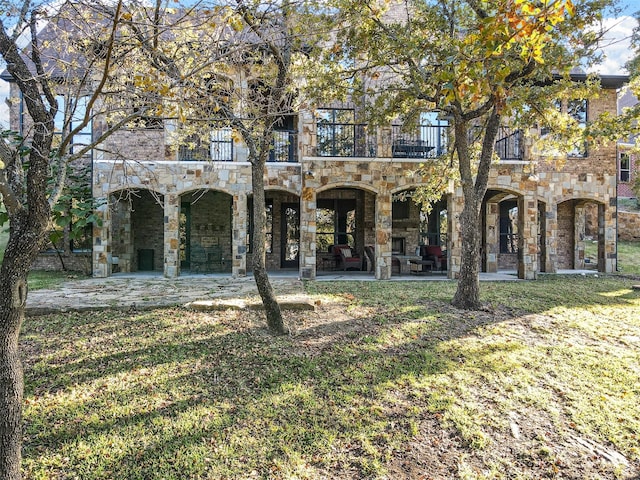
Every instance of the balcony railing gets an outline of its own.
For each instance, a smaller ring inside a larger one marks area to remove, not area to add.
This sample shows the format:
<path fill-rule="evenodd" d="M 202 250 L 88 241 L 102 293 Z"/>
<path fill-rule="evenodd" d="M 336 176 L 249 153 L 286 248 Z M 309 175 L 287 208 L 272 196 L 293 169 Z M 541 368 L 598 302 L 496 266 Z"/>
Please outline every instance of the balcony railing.
<path fill-rule="evenodd" d="M 445 125 L 420 125 L 408 131 L 403 130 L 403 125 L 392 125 L 392 157 L 397 158 L 434 158 L 446 154 L 449 140 L 449 126 Z"/>
<path fill-rule="evenodd" d="M 232 132 L 231 128 L 214 129 L 210 134 L 210 141 L 208 147 L 199 136 L 194 136 L 188 139 L 186 143 L 178 148 L 178 160 L 183 161 L 233 161 L 234 151 Z"/>
<path fill-rule="evenodd" d="M 271 150 L 269 155 L 268 162 L 298 162 L 297 141 L 297 133 L 293 131 L 274 131 L 274 136 Z"/>
<path fill-rule="evenodd" d="M 375 157 L 377 154 L 377 140 L 376 129 L 363 124 L 329 123 L 317 123 L 317 141 L 316 156 L 339 157 Z"/>
<path fill-rule="evenodd" d="M 522 130 L 503 126 L 499 128 L 498 139 L 495 144 L 495 152 L 502 161 L 520 161 L 524 160 L 524 145 L 522 139 Z"/>

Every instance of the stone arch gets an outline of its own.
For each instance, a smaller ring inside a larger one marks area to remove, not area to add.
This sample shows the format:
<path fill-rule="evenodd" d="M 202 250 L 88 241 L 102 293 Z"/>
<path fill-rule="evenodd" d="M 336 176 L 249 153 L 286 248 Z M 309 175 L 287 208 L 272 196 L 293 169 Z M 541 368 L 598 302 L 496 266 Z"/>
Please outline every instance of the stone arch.
<path fill-rule="evenodd" d="M 349 245 L 355 255 L 359 255 L 363 260 L 362 268 L 367 268 L 365 253 L 365 246 L 374 246 L 376 242 L 376 197 L 375 190 L 370 186 L 359 185 L 355 187 L 348 183 L 337 183 L 330 186 L 324 186 L 318 190 L 316 195 L 315 210 L 302 213 L 311 217 L 315 225 L 315 237 L 314 241 L 317 270 L 319 273 L 337 268 L 336 259 L 332 257 L 332 245 Z"/>
<path fill-rule="evenodd" d="M 162 271 L 164 260 L 164 195 L 154 190 L 146 189 L 121 189 L 111 192 L 108 198 L 108 203 L 110 223 L 110 246 L 114 271 L 128 272 L 145 271 Z"/>
<path fill-rule="evenodd" d="M 222 189 L 199 189 L 183 192 L 179 196 L 179 255 L 180 269 L 195 273 L 231 273 L 233 264 L 233 196 L 228 192 Z"/>
<path fill-rule="evenodd" d="M 565 198 L 556 204 L 557 225 L 556 234 L 557 241 L 556 270 L 583 270 L 613 271 L 615 267 L 615 229 L 612 212 L 608 209 L 602 200 L 587 197 Z M 588 214 L 595 215 L 596 233 L 595 238 L 587 235 Z"/>
<path fill-rule="evenodd" d="M 511 188 L 489 188 L 485 194 L 482 205 L 481 216 L 481 270 L 486 272 L 509 271 L 517 271 L 519 278 L 534 278 L 538 268 L 538 261 L 540 253 L 539 236 L 540 225 L 538 220 L 539 208 L 537 200 L 533 198 L 525 196 L 524 192 Z"/>
<path fill-rule="evenodd" d="M 298 269 L 300 257 L 300 233 L 301 199 L 299 193 L 289 188 L 277 187 L 270 187 L 265 190 L 265 197 L 267 205 L 267 239 L 268 243 L 266 255 L 266 266 L 268 270 L 275 271 L 286 269 Z M 252 245 L 252 226 L 253 197 L 249 195 L 247 201 L 247 265 L 251 266 Z"/>
<path fill-rule="evenodd" d="M 320 187 L 316 188 L 316 193 L 319 194 L 325 192 L 329 190 L 340 189 L 349 189 L 362 190 L 370 193 L 376 195 L 380 193 L 380 190 L 372 185 L 367 183 L 355 182 L 337 182 L 323 185 Z"/>

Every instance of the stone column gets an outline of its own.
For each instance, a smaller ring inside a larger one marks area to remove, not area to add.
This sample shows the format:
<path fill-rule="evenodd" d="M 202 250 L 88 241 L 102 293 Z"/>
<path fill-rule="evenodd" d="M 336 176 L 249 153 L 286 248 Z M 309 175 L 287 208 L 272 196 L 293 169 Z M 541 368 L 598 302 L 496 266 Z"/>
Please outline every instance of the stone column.
<path fill-rule="evenodd" d="M 110 213 L 114 211 L 113 217 L 117 216 L 119 220 L 119 227 L 116 234 L 114 227 L 115 221 L 111 221 L 111 242 L 119 242 L 120 248 L 118 252 L 119 260 L 119 270 L 122 272 L 131 272 L 134 260 L 134 249 L 133 232 L 131 218 L 131 205 L 129 201 L 124 201 L 120 200 L 110 206 Z M 116 249 L 112 248 L 112 252 Z"/>
<path fill-rule="evenodd" d="M 574 269 L 583 269 L 585 266 L 584 258 L 585 258 L 585 205 L 581 203 L 574 206 Z"/>
<path fill-rule="evenodd" d="M 93 236 L 92 265 L 93 277 L 98 278 L 105 278 L 110 276 L 112 272 L 112 260 L 110 240 L 111 222 L 111 217 L 108 202 L 106 199 L 99 207 L 97 207 L 95 213 L 101 220 L 101 227 L 94 223 L 92 235 Z"/>
<path fill-rule="evenodd" d="M 179 231 L 180 221 L 180 196 L 176 194 L 168 194 L 164 196 L 164 276 L 168 278 L 174 278 L 179 276 L 180 270 L 180 235 Z"/>
<path fill-rule="evenodd" d="M 232 277 L 242 277 L 246 276 L 247 250 L 246 244 L 247 240 L 248 211 L 247 194 L 243 192 L 234 195 L 232 209 L 233 209 L 232 242 Z"/>
<path fill-rule="evenodd" d="M 545 273 L 557 273 L 558 224 L 557 204 L 553 202 L 546 203 L 545 220 L 545 244 L 546 248 L 545 269 Z"/>
<path fill-rule="evenodd" d="M 500 240 L 499 242 L 500 229 L 499 224 L 500 220 L 499 215 L 499 204 L 493 200 L 486 203 L 485 212 L 485 242 L 484 247 L 486 267 L 486 272 L 495 273 L 498 271 L 498 259 Z"/>
<path fill-rule="evenodd" d="M 615 198 L 611 198 L 608 206 L 603 204 L 598 204 L 598 258 L 598 270 L 602 272 L 613 273 L 617 271 L 617 249 L 616 244 L 617 232 L 616 228 L 617 206 L 617 202 Z"/>
<path fill-rule="evenodd" d="M 518 198 L 518 278 L 530 280 L 535 279 L 538 271 L 538 213 L 537 200 L 532 196 L 529 195 Z"/>
<path fill-rule="evenodd" d="M 461 187 L 455 187 L 454 194 L 449 197 L 448 206 L 449 222 L 448 275 L 450 279 L 458 278 L 461 267 L 461 258 L 462 254 L 461 247 L 461 227 L 460 218 L 464 205 L 464 197 Z"/>
<path fill-rule="evenodd" d="M 376 269 L 375 273 L 376 279 L 383 280 L 390 279 L 392 272 L 392 198 L 390 193 L 385 192 L 377 195 L 376 200 L 375 216 L 376 222 L 375 265 Z"/>
<path fill-rule="evenodd" d="M 303 164 L 302 170 L 303 184 L 302 192 L 300 200 L 300 241 L 299 264 L 300 278 L 307 279 L 316 279 L 316 219 L 316 190 L 318 183 L 313 174 L 311 169 Z"/>

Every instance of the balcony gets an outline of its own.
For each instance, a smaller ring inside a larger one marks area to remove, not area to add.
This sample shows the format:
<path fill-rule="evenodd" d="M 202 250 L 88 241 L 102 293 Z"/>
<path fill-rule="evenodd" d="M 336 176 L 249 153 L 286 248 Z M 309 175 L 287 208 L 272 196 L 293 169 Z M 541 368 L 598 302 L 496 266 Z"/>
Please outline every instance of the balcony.
<path fill-rule="evenodd" d="M 233 161 L 234 153 L 234 145 L 231 128 L 218 128 L 211 131 L 209 145 L 198 135 L 194 135 L 187 139 L 184 145 L 181 145 L 178 150 L 178 160 L 183 161 L 221 161 L 228 162 Z"/>
<path fill-rule="evenodd" d="M 522 130 L 503 126 L 500 128 L 495 146 L 495 151 L 502 162 L 524 161 L 524 144 L 522 140 Z"/>
<path fill-rule="evenodd" d="M 376 129 L 364 124 L 342 123 L 323 123 L 317 123 L 317 139 L 316 156 L 325 157 L 365 157 L 369 158 L 377 156 L 377 140 Z"/>
<path fill-rule="evenodd" d="M 294 162 L 298 162 L 297 133 L 294 131 L 274 131 L 274 136 L 271 149 L 269 155 L 268 162 L 285 162 L 289 163 Z"/>
<path fill-rule="evenodd" d="M 231 129 L 217 129 L 211 132 L 210 141 L 208 146 L 204 145 L 202 141 L 197 137 L 193 137 L 178 149 L 178 160 L 183 161 L 211 161 L 230 162 L 234 160 L 234 145 Z M 274 137 L 267 162 L 298 162 L 297 141 L 297 133 L 293 131 L 274 131 Z"/>
<path fill-rule="evenodd" d="M 421 158 L 423 159 L 439 157 L 447 152 L 449 140 L 449 125 L 420 125 L 408 131 L 404 130 L 402 125 L 392 125 L 392 158 Z"/>
<path fill-rule="evenodd" d="M 371 158 L 385 155 L 377 155 L 380 151 L 377 132 L 376 128 L 362 124 L 338 123 L 330 123 L 324 122 L 317 124 L 317 146 L 314 152 L 315 156 L 326 157 L 360 157 Z M 391 143 L 391 158 L 425 159 L 436 158 L 446 154 L 450 147 L 450 128 L 447 124 L 433 125 L 429 124 L 417 126 L 406 130 L 403 125 L 391 125 L 391 138 L 387 137 L 386 144 Z M 521 130 L 508 127 L 500 127 L 495 145 L 495 152 L 502 161 L 524 161 L 524 147 Z M 473 137 L 477 130 L 470 131 L 469 140 L 474 141 Z"/>

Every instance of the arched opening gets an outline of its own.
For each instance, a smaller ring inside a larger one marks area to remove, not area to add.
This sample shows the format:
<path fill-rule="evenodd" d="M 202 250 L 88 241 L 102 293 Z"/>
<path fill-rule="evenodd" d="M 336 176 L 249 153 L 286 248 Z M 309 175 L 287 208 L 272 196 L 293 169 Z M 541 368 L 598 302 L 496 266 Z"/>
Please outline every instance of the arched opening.
<path fill-rule="evenodd" d="M 266 268 L 271 271 L 288 270 L 298 269 L 300 256 L 300 199 L 298 195 L 284 191 L 270 190 L 265 193 L 266 221 L 266 242 L 265 246 L 266 256 Z M 252 264 L 253 220 L 253 199 L 251 195 L 248 199 L 248 212 L 247 217 L 248 221 L 247 236 L 247 268 L 250 269 Z"/>
<path fill-rule="evenodd" d="M 488 190 L 483 201 L 481 216 L 482 220 L 481 241 L 481 271 L 495 273 L 499 271 L 515 273 L 524 269 L 522 248 L 525 241 L 523 237 L 529 229 L 525 229 L 525 214 L 522 210 L 523 200 L 522 196 L 511 192 L 499 190 Z M 535 257 L 538 253 L 536 247 Z M 528 266 L 530 270 L 534 266 Z"/>
<path fill-rule="evenodd" d="M 604 204 L 585 199 L 573 199 L 557 204 L 557 245 L 556 270 L 596 270 L 605 271 Z"/>
<path fill-rule="evenodd" d="M 373 252 L 376 238 L 375 229 L 375 194 L 361 189 L 351 188 L 335 188 L 318 193 L 316 203 L 316 262 L 318 275 L 328 271 L 340 270 L 353 272 L 365 270 L 372 271 L 373 267 Z"/>
<path fill-rule="evenodd" d="M 199 190 L 182 194 L 180 201 L 180 251 L 179 255 L 181 270 L 193 273 L 230 273 L 232 269 L 232 213 L 233 199 L 231 195 L 219 191 Z"/>
<path fill-rule="evenodd" d="M 109 199 L 109 205 L 111 216 L 111 248 L 113 267 L 113 272 L 162 271 L 164 262 L 164 199 L 162 195 L 149 190 L 136 190 L 128 189 L 112 193 Z"/>
<path fill-rule="evenodd" d="M 392 274 L 444 272 L 447 270 L 447 250 L 449 226 L 449 218 L 447 208 L 447 200 L 444 196 L 437 201 L 428 205 L 416 202 L 415 189 L 407 189 L 394 194 L 392 198 Z"/>

